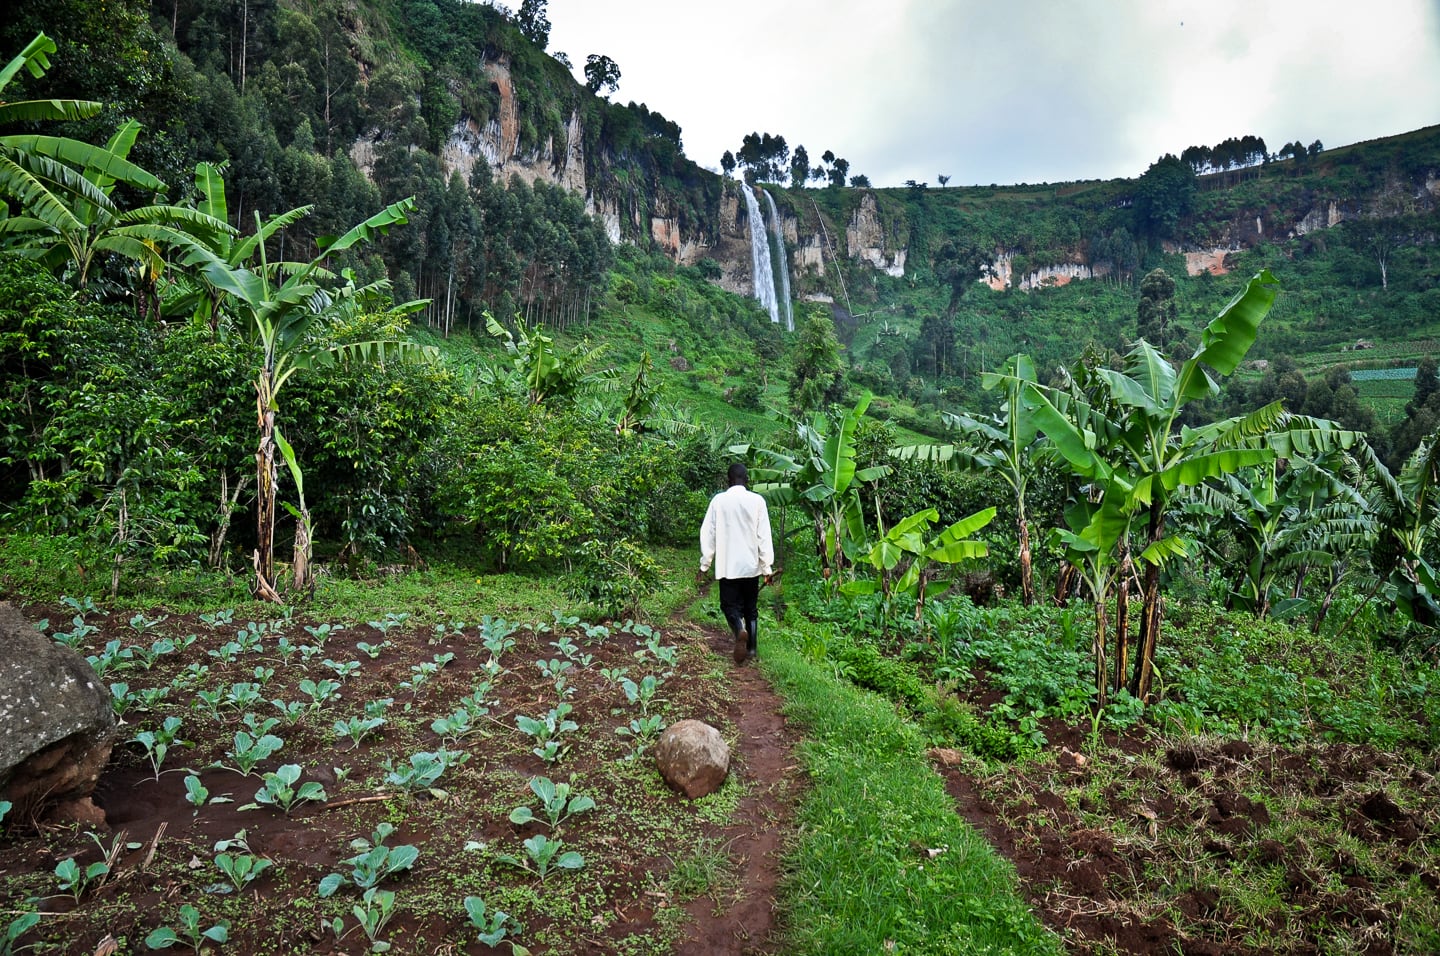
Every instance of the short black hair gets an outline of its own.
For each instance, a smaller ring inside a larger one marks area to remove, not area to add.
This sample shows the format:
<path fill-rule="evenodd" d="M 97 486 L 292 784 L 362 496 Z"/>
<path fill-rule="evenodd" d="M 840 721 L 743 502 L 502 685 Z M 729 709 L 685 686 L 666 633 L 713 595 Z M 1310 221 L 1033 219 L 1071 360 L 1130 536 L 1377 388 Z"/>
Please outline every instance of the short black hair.
<path fill-rule="evenodd" d="M 736 461 L 729 466 L 727 478 L 730 486 L 747 484 L 748 480 L 748 471 L 744 463 Z"/>

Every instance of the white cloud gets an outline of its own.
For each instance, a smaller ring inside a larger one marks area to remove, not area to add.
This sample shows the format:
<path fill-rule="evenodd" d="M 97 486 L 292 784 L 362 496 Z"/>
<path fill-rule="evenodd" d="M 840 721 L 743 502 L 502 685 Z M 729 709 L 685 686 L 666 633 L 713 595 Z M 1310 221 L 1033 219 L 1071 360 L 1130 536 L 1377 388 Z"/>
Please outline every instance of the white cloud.
<path fill-rule="evenodd" d="M 617 101 L 640 100 L 682 126 L 687 155 L 709 167 L 751 131 L 778 133 L 816 156 L 829 147 L 882 186 L 950 174 L 956 183 L 1030 182 L 1135 176 L 1164 153 L 1251 133 L 1264 137 L 1272 149 L 1296 138 L 1333 146 L 1407 131 L 1440 121 L 1440 6 L 1433 0 L 1378 0 L 1363 5 L 1337 0 L 1119 0 L 1060 4 L 1043 0 L 900 0 L 883 4 L 856 0 L 737 0 L 722 7 L 664 0 L 550 0 L 551 50 L 565 50 L 579 69 L 589 53 L 607 53 L 623 70 Z"/>

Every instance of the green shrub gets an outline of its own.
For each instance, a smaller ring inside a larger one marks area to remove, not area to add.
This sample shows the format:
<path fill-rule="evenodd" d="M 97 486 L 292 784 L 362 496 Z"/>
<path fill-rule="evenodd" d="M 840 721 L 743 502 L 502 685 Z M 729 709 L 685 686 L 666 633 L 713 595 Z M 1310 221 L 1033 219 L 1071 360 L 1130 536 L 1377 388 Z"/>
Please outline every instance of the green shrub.
<path fill-rule="evenodd" d="M 287 397 L 285 431 L 304 469 L 306 492 L 315 525 L 347 554 L 373 557 L 407 539 L 421 514 L 423 501 L 433 483 L 431 471 L 441 436 L 452 420 L 449 411 L 459 398 L 454 373 L 440 363 L 372 363 L 354 362 L 299 375 Z M 407 322 L 387 313 L 358 316 L 328 333 L 334 344 L 406 338 Z"/>
<path fill-rule="evenodd" d="M 644 547 L 627 538 L 611 541 L 591 540 L 582 545 L 569 592 L 572 597 L 589 602 L 606 618 L 638 617 L 641 600 L 656 590 L 662 581 L 662 568 Z"/>
<path fill-rule="evenodd" d="M 762 392 L 759 383 L 752 379 L 746 381 L 735 388 L 729 397 L 730 404 L 737 408 L 747 410 L 759 410 L 763 407 L 762 402 Z"/>
<path fill-rule="evenodd" d="M 927 699 L 925 687 L 912 665 L 886 657 L 872 644 L 857 642 L 840 642 L 831 646 L 830 653 L 844 676 L 858 686 L 873 690 L 914 712 L 920 712 Z"/>
<path fill-rule="evenodd" d="M 169 566 L 199 563 L 213 527 L 222 474 L 233 482 L 246 466 L 239 436 L 254 425 L 254 397 L 244 383 L 249 370 L 242 347 L 186 328 L 168 331 L 130 309 L 76 298 L 32 263 L 3 257 L 0 266 L 0 449 L 1 509 L 20 529 L 88 538 L 106 562 Z"/>
<path fill-rule="evenodd" d="M 440 444 L 442 464 L 436 470 L 435 510 L 430 519 L 438 532 L 468 529 L 483 553 L 500 566 L 552 566 L 573 561 L 581 544 L 589 540 L 692 543 L 705 503 L 683 480 L 685 457 L 661 441 L 641 435 L 618 435 L 607 421 L 580 407 L 551 408 L 511 397 L 481 398 L 458 413 Z"/>
<path fill-rule="evenodd" d="M 1020 740 L 1007 729 L 990 720 L 982 721 L 968 703 L 952 696 L 942 696 L 921 715 L 920 723 L 929 744 L 940 746 L 961 746 L 983 759 L 991 761 L 1010 761 L 1020 756 L 1023 750 Z"/>

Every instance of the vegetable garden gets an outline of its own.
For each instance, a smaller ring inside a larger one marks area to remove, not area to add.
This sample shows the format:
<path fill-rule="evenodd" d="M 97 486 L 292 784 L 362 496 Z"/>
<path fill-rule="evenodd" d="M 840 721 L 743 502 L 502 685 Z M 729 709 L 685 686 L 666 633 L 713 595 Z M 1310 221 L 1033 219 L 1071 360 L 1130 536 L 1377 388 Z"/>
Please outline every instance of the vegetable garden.
<path fill-rule="evenodd" d="M 291 619 L 241 620 L 232 609 L 190 616 L 140 612 L 126 618 L 74 600 L 56 608 L 52 637 L 87 653 L 122 722 L 115 756 L 95 796 L 106 826 L 32 830 L 24 808 L 9 807 L 1 846 L 4 908 L 22 912 L 27 897 L 45 900 L 35 915 L 12 920 L 9 950 L 19 936 L 69 952 L 217 946 L 234 952 L 537 951 L 671 952 L 681 932 L 687 903 L 702 895 L 726 908 L 742 895 L 735 863 L 718 848 L 755 782 L 740 765 L 722 791 L 693 805 L 667 790 L 646 755 L 663 728 L 683 713 L 738 731 L 726 702 L 693 625 L 591 624 L 560 614 L 523 624 L 492 616 L 416 628 L 404 611 L 359 625 Z M 766 810 L 786 814 L 783 798 Z"/>

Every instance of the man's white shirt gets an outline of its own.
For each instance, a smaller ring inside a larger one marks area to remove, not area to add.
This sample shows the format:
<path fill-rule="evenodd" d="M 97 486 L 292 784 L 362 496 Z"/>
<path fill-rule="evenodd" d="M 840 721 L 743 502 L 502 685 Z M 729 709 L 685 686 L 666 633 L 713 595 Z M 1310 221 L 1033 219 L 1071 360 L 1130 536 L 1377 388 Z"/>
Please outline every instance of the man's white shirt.
<path fill-rule="evenodd" d="M 763 577 L 772 573 L 774 557 L 768 510 L 765 498 L 738 484 L 714 496 L 710 503 L 701 528 L 701 572 L 707 571 L 714 564 L 716 579 Z"/>

